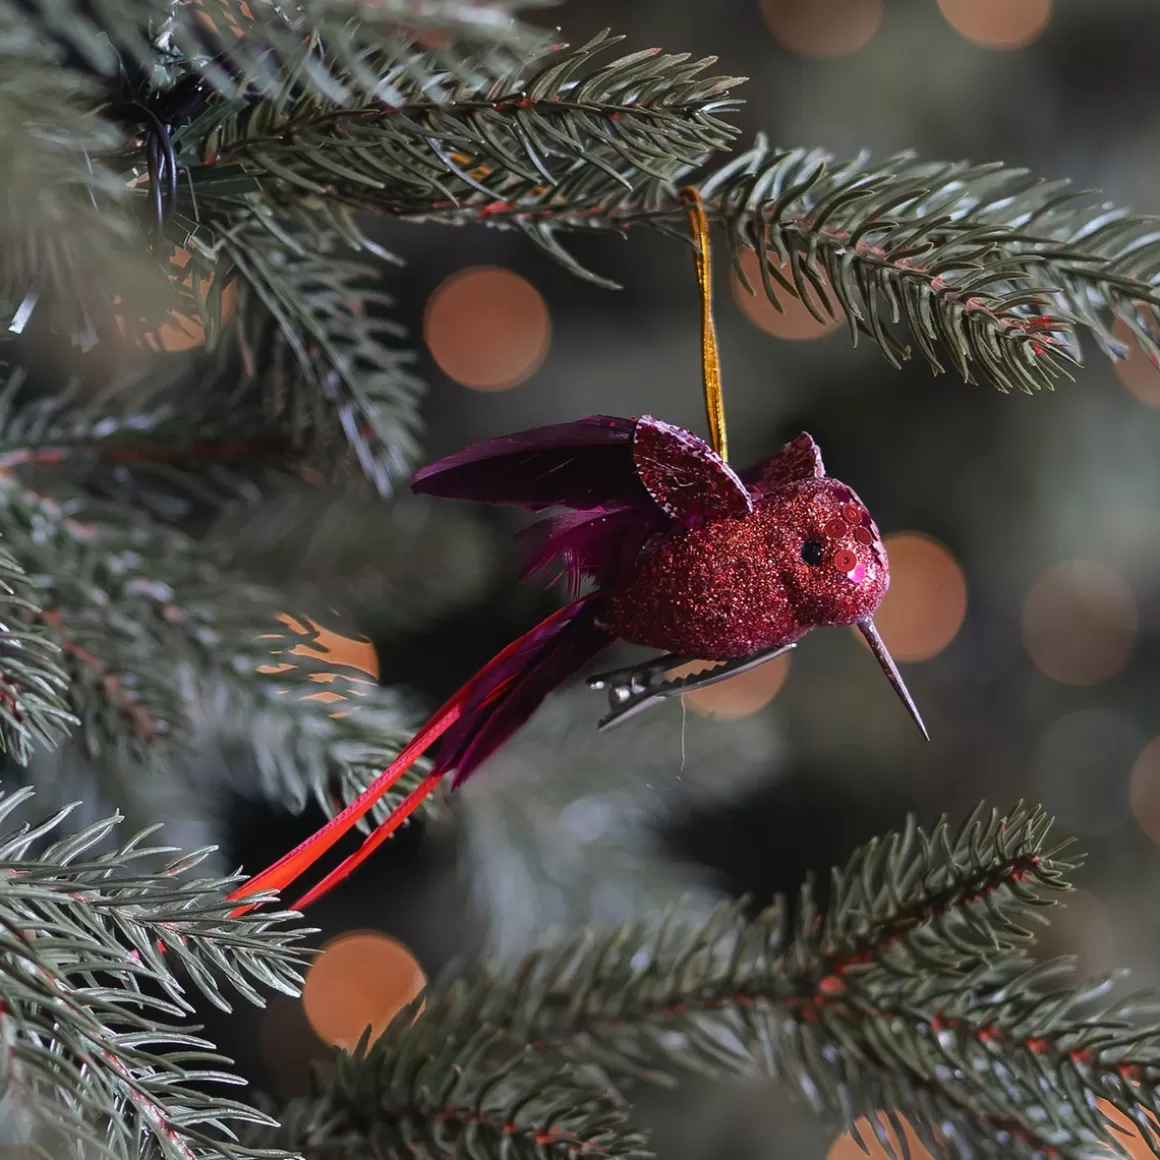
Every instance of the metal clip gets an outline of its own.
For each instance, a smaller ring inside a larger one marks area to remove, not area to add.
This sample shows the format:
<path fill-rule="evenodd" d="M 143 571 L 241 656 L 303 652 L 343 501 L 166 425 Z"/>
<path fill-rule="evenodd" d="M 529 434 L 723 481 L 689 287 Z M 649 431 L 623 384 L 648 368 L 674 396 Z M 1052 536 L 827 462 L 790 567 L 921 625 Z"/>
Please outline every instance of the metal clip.
<path fill-rule="evenodd" d="M 592 690 L 607 690 L 610 712 L 598 722 L 598 731 L 605 731 L 630 719 L 661 700 L 707 687 L 754 668 L 795 648 L 795 643 L 764 650 L 673 680 L 663 680 L 666 672 L 700 658 L 667 654 L 639 664 L 591 676 L 586 682 Z"/>

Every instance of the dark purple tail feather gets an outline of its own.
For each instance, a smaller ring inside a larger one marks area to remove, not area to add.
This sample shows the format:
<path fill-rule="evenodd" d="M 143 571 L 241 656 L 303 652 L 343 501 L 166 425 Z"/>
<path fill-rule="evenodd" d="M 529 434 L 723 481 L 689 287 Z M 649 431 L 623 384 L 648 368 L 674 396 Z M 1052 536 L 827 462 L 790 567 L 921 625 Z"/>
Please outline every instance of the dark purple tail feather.
<path fill-rule="evenodd" d="M 447 498 L 516 505 L 535 511 L 555 505 L 588 511 L 607 506 L 649 508 L 653 503 L 639 478 L 633 458 L 633 438 L 636 420 L 612 416 L 591 416 L 567 423 L 543 427 L 478 443 L 416 471 L 411 482 L 413 492 Z"/>
<path fill-rule="evenodd" d="M 487 674 L 465 701 L 460 719 L 440 740 L 432 772 L 454 771 L 453 789 L 464 783 L 477 768 L 531 717 L 545 697 L 602 652 L 615 638 L 596 625 L 597 600 L 591 596 L 574 602 L 571 615 L 559 618 L 530 635 L 522 648 L 502 665 Z"/>

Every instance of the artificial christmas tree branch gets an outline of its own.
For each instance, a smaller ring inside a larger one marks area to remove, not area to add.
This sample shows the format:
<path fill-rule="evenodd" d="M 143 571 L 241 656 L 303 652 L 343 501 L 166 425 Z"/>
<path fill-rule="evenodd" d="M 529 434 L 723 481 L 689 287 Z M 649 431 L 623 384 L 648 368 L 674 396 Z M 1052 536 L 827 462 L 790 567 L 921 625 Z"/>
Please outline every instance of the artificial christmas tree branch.
<path fill-rule="evenodd" d="M 275 803 L 301 809 L 309 792 L 328 810 L 354 798 L 408 739 L 410 720 L 393 691 L 370 687 L 352 715 L 334 719 L 322 703 L 299 704 L 299 698 L 318 690 L 308 670 L 283 665 L 275 675 L 262 671 L 285 632 L 276 620 L 284 598 L 223 569 L 211 544 L 200 545 L 176 529 L 142 521 L 121 505 L 92 499 L 65 512 L 51 496 L 32 489 L 19 473 L 0 475 L 0 503 L 13 549 L 32 572 L 25 584 L 37 601 L 26 614 L 44 638 L 40 645 L 31 629 L 21 662 L 6 670 L 13 698 L 0 717 L 22 725 L 24 733 L 13 733 L 13 745 L 35 727 L 43 731 L 57 719 L 80 721 L 78 741 L 104 789 L 100 796 L 134 810 L 135 795 L 128 788 L 147 771 L 152 779 L 195 780 L 198 754 L 213 742 L 244 748 L 257 764 L 260 787 Z M 66 684 L 52 670 L 38 675 L 34 663 L 55 648 L 67 683 L 67 706 L 53 708 L 45 693 Z M 412 783 L 408 778 L 390 798 L 405 793 Z M 28 758 L 28 744 L 16 752 Z"/>
<path fill-rule="evenodd" d="M 221 349 L 192 365 L 182 360 L 160 364 L 145 359 L 102 386 L 73 378 L 52 395 L 28 398 L 26 371 L 17 366 L 0 392 L 0 477 L 35 474 L 38 485 L 62 494 L 63 489 L 79 489 L 95 499 L 130 504 L 166 522 L 177 522 L 195 507 L 214 512 L 234 503 L 253 502 L 259 485 L 274 487 L 287 474 L 301 469 L 301 457 L 294 455 L 289 433 L 272 426 L 257 399 L 242 385 L 221 389 L 221 380 L 227 377 L 232 363 Z"/>
<path fill-rule="evenodd" d="M 124 503 L 141 495 L 122 481 L 117 499 L 100 499 L 105 472 L 79 469 L 85 460 L 138 473 L 198 449 L 163 442 L 173 402 L 155 402 L 152 410 L 118 412 L 121 395 L 69 407 L 54 399 L 19 408 L 13 403 L 21 381 L 15 376 L 5 394 L 0 489 L 8 536 L 33 575 L 11 572 L 11 613 L 26 624 L 4 673 L 14 700 L 0 704 L 5 740 L 18 760 L 28 761 L 34 740 L 56 741 L 69 722 L 82 725 L 77 739 L 98 782 L 97 800 L 117 803 L 146 823 L 156 801 L 138 816 L 140 795 L 131 788 L 146 770 L 153 781 L 174 783 L 170 796 L 188 820 L 191 803 L 204 799 L 180 791 L 186 780 L 192 791 L 201 773 L 198 756 L 215 743 L 253 761 L 258 781 L 243 792 L 261 792 L 277 805 L 301 810 L 310 796 L 331 812 L 355 797 L 394 756 L 409 737 L 410 715 L 391 689 L 361 688 L 357 713 L 334 718 L 327 705 L 300 699 L 319 690 L 308 667 L 269 664 L 279 647 L 299 645 L 276 620 L 287 598 L 230 570 L 216 541 L 199 543 L 176 528 L 143 519 Z M 417 770 L 371 816 L 375 819 L 413 785 Z M 57 498 L 86 489 L 90 498 L 64 507 Z M 75 793 L 67 778 L 59 793 Z"/>
<path fill-rule="evenodd" d="M 185 992 L 188 984 L 225 1011 L 230 1009 L 227 990 L 261 1005 L 257 984 L 295 995 L 305 956 L 295 945 L 305 932 L 285 930 L 285 913 L 228 919 L 222 880 L 188 878 L 206 851 L 159 862 L 172 848 L 146 848 L 147 831 L 110 853 L 93 852 L 121 819 L 111 817 L 72 836 L 46 842 L 67 810 L 34 827 L 26 824 L 0 841 L 0 1056 L 6 1136 L 38 1156 L 166 1157 L 175 1160 L 215 1160 L 263 1154 L 234 1143 L 231 1125 L 263 1122 L 254 1108 L 212 1093 L 215 1086 L 240 1082 L 219 1066 L 226 1061 L 182 1021 L 194 1010 Z M 32 793 L 26 790 L 0 799 L 0 820 L 7 822 Z M 169 955 L 158 953 L 157 939 L 165 939 Z"/>
<path fill-rule="evenodd" d="M 393 305 L 391 299 L 374 288 L 373 267 L 339 257 L 338 239 L 329 232 L 300 234 L 263 216 L 259 224 L 231 236 L 225 244 L 231 259 L 247 280 L 257 301 L 253 311 L 243 310 L 241 325 L 248 369 L 247 386 L 259 396 L 267 415 L 281 423 L 295 449 L 313 451 L 313 460 L 333 477 L 352 457 L 382 495 L 388 493 L 394 483 L 412 467 L 417 454 L 421 382 L 406 369 L 415 356 L 396 347 L 403 332 L 381 313 Z"/>
<path fill-rule="evenodd" d="M 719 118 L 739 103 L 726 95 L 740 78 L 700 76 L 714 58 L 690 62 L 687 54 L 666 56 L 653 48 L 592 68 L 593 58 L 620 40 L 603 33 L 577 50 L 550 53 L 542 64 L 498 83 L 457 83 L 434 93 L 408 82 L 387 102 L 380 100 L 354 108 L 342 104 L 266 99 L 233 113 L 209 134 L 203 147 L 216 165 L 240 162 L 244 172 L 262 175 L 259 187 L 274 195 L 279 185 L 365 209 L 399 210 L 409 204 L 479 193 L 497 200 L 511 187 L 557 187 L 570 171 L 598 169 L 630 189 L 648 178 L 666 179 L 680 165 L 694 163 L 730 143 L 737 131 Z"/>
<path fill-rule="evenodd" d="M 733 245 L 759 251 L 764 292 L 798 294 L 819 317 L 842 312 L 856 335 L 869 335 L 895 364 L 910 354 L 903 337 L 916 343 L 936 371 L 949 361 L 964 378 L 983 376 L 1004 389 L 1048 387 L 1077 357 L 1073 326 L 1091 327 L 1106 352 L 1124 353 L 1110 326 L 1118 318 L 1152 355 L 1155 327 L 1139 306 L 1152 303 L 1157 260 L 1151 220 L 1106 207 L 1095 221 L 1058 183 L 1039 183 L 999 166 L 925 163 L 905 154 L 874 166 L 864 157 L 832 167 L 828 155 L 812 150 L 773 152 L 764 142 L 712 171 L 700 162 L 732 134 L 717 114 L 737 103 L 726 95 L 735 78 L 697 79 L 703 63 L 648 53 L 625 58 L 579 79 L 574 75 L 607 41 L 602 36 L 575 52 L 523 58 L 539 72 L 497 74 L 444 71 L 432 90 L 426 73 L 397 69 L 398 84 L 375 89 L 375 104 L 357 103 L 348 85 L 329 95 L 301 91 L 307 77 L 318 77 L 302 60 L 285 67 L 284 96 L 214 104 L 176 135 L 189 180 L 180 191 L 184 237 L 201 230 L 216 253 L 233 215 L 248 202 L 275 204 L 297 191 L 333 204 L 372 207 L 415 219 L 513 225 L 579 272 L 556 236 L 561 229 L 652 225 L 672 232 L 682 211 L 675 193 L 681 181 L 698 179 L 711 210 L 727 225 Z M 268 282 L 253 268 L 247 273 L 270 308 Z M 376 457 L 366 448 L 357 448 L 366 468 Z M 392 75 L 379 56 L 380 77 Z"/>
<path fill-rule="evenodd" d="M 572 1067 L 554 1065 L 521 1045 L 511 1043 L 495 1028 L 469 1025 L 461 1008 L 447 1007 L 417 1013 L 415 1003 L 400 1014 L 385 1033 L 369 1050 L 365 1039 L 351 1056 L 338 1056 L 333 1067 L 316 1073 L 313 1097 L 295 1100 L 280 1115 L 282 1126 L 274 1133 L 250 1129 L 245 1138 L 301 1152 L 306 1160 L 352 1160 L 355 1156 L 406 1154 L 423 1160 L 468 1155 L 483 1158 L 517 1155 L 534 1160 L 569 1160 L 592 1157 L 620 1160 L 647 1156 L 645 1137 L 627 1127 L 625 1111 L 614 1103 L 605 1087 L 580 1077 Z"/>
<path fill-rule="evenodd" d="M 496 1053 L 529 1043 L 548 1068 L 559 1056 L 617 1086 L 631 1078 L 667 1083 L 683 1070 L 712 1075 L 769 1073 L 790 1086 L 820 1115 L 851 1130 L 863 1115 L 888 1149 L 887 1127 L 907 1119 L 936 1156 L 1081 1159 L 1112 1140 L 1108 1121 L 1093 1101 L 1106 1098 L 1139 1123 L 1147 1119 L 1160 1078 L 1160 1032 L 1130 1018 L 1157 1006 L 1145 995 L 1090 1012 L 1110 981 L 1101 977 L 1078 986 L 1052 987 L 1067 963 L 1029 965 L 1026 923 L 1066 891 L 1064 845 L 1049 843 L 1050 821 L 1041 810 L 1019 807 L 1006 817 L 979 811 L 953 835 L 944 821 L 928 834 L 914 825 L 861 848 L 834 878 L 833 900 L 819 916 L 805 893 L 792 929 L 784 901 L 748 920 L 737 906 L 722 906 L 697 928 L 682 928 L 673 915 L 659 926 L 639 922 L 600 936 L 588 934 L 533 954 L 510 970 L 459 979 L 425 996 L 420 1012 L 405 1011 L 379 1041 L 317 1074 L 315 1095 L 286 1109 L 284 1143 L 319 1157 L 354 1157 L 375 1134 L 393 1131 L 398 1110 L 389 1097 L 405 1043 L 421 1042 L 455 1060 L 455 1080 L 470 1085 L 491 1075 Z"/>
<path fill-rule="evenodd" d="M 59 645 L 43 627 L 43 608 L 35 600 L 24 571 L 5 548 L 0 547 L 0 609 L 3 615 L 0 636 L 0 750 L 25 763 L 36 744 L 54 745 L 68 728 L 80 723 L 69 708 L 67 696 L 69 684 Z"/>
<path fill-rule="evenodd" d="M 890 358 L 903 354 L 884 327 L 901 320 L 937 372 L 942 350 L 966 378 L 974 361 L 999 388 L 1036 389 L 1060 373 L 1059 357 L 1076 362 L 1079 352 L 1070 334 L 1076 325 L 1091 327 L 1104 350 L 1123 355 L 1123 345 L 1112 340 L 1109 327 L 1116 317 L 1136 319 L 1136 304 L 1155 300 L 1154 278 L 1158 259 L 1154 220 L 1105 206 L 1094 230 L 1081 192 L 996 165 L 924 162 L 907 153 L 873 167 L 865 157 L 831 168 L 826 154 L 796 151 L 778 156 L 760 142 L 752 153 L 735 161 L 705 183 L 706 195 L 719 199 L 720 215 L 735 241 L 762 253 L 765 290 L 776 303 L 778 274 L 765 254 L 770 251 L 792 267 L 795 292 L 826 307 L 826 287 L 831 287 L 852 328 L 871 334 Z"/>
<path fill-rule="evenodd" d="M 123 70 L 133 76 L 160 77 L 162 84 L 184 74 L 189 63 L 209 88 L 229 95 L 251 88 L 281 89 L 281 68 L 296 62 L 304 90 L 326 99 L 353 99 L 382 88 L 384 63 L 393 59 L 410 77 L 437 80 L 444 75 L 504 74 L 519 57 L 545 43 L 545 34 L 519 22 L 515 14 L 556 0 L 502 0 L 484 5 L 468 0 L 382 0 L 370 5 L 354 2 L 250 5 L 234 0 L 203 6 L 170 5 L 161 0 L 104 0 L 90 8 L 79 2 L 45 7 L 6 0 L 0 8 L 0 55 L 27 56 L 27 46 L 55 46 L 58 56 L 80 73 L 111 80 Z M 316 50 L 320 43 L 327 45 L 329 65 Z M 43 34 L 39 40 L 28 36 L 32 28 Z M 303 58 L 303 44 L 315 48 Z M 416 51 L 419 37 L 427 47 Z"/>
<path fill-rule="evenodd" d="M 409 740 L 413 722 L 396 692 L 374 687 L 361 694 L 355 712 L 336 716 L 323 703 L 295 704 L 295 697 L 304 694 L 301 686 L 268 678 L 258 682 L 239 675 L 230 680 L 214 673 L 199 687 L 191 679 L 190 702 L 199 733 L 251 757 L 256 764 L 262 791 L 271 802 L 300 812 L 310 796 L 331 815 L 356 798 Z M 425 766 L 410 771 L 358 826 L 362 830 L 383 818 L 422 778 Z M 425 803 L 424 813 L 438 812 L 439 801 Z"/>
<path fill-rule="evenodd" d="M 11 304 L 12 324 L 20 330 L 42 296 L 61 300 L 66 308 L 61 319 L 75 331 L 91 328 L 85 309 L 96 310 L 101 297 L 90 292 L 111 269 L 121 270 L 120 296 L 138 305 L 155 294 L 164 281 L 139 252 L 125 186 L 102 161 L 121 145 L 119 132 L 90 111 L 96 98 L 91 85 L 33 55 L 26 72 L 0 47 L 0 171 L 5 174 L 0 206 L 0 303 Z"/>
<path fill-rule="evenodd" d="M 343 576 L 361 613 L 394 630 L 407 630 L 469 600 L 489 571 L 483 529 L 463 515 L 403 496 L 386 511 L 374 492 L 349 484 L 365 478 L 343 435 L 312 403 L 295 374 L 291 353 L 267 312 L 251 300 L 240 333 L 252 358 L 248 375 L 240 361 L 215 352 L 199 370 L 186 365 L 140 368 L 104 390 L 90 393 L 74 382 L 58 395 L 15 405 L 25 375 L 14 371 L 0 397 L 0 476 L 23 469 L 38 469 L 38 479 L 51 482 L 52 489 L 79 488 L 98 499 L 132 504 L 169 523 L 181 520 L 195 504 L 216 521 L 211 540 L 222 566 L 283 591 L 291 602 L 313 583 L 308 573 L 326 571 L 329 591 L 310 591 L 308 604 L 320 607 L 337 601 L 329 571 L 336 559 L 343 559 Z M 416 568 L 437 557 L 446 565 L 419 587 L 410 582 Z M 363 325 L 373 329 L 375 320 L 354 317 L 355 337 Z M 226 391 L 216 389 L 218 376 L 232 381 Z M 332 477 L 332 487 L 319 486 L 321 473 Z M 365 399 L 366 379 L 358 382 Z"/>
<path fill-rule="evenodd" d="M 1155 285 L 1160 265 L 1154 218 L 1104 204 L 1094 220 L 1084 193 L 998 165 L 926 162 L 908 153 L 874 164 L 867 155 L 837 163 L 822 150 L 775 150 L 761 137 L 752 149 L 712 169 L 692 169 L 632 193 L 611 185 L 607 174 L 590 170 L 546 191 L 522 186 L 491 200 L 482 193 L 403 214 L 413 219 L 520 229 L 560 256 L 557 232 L 578 229 L 623 229 L 644 225 L 674 234 L 682 229 L 686 212 L 676 189 L 684 181 L 698 183 L 711 217 L 725 225 L 736 260 L 746 248 L 762 256 L 762 290 L 778 306 L 780 294 L 800 297 L 819 318 L 844 315 L 854 334 L 869 336 L 895 365 L 911 353 L 893 331 L 899 325 L 938 372 L 947 360 L 967 379 L 977 374 L 1003 389 L 1035 390 L 1049 385 L 1079 359 L 1075 327 L 1089 328 L 1104 353 L 1122 358 L 1127 350 L 1110 328 L 1119 319 L 1150 357 L 1160 357 L 1155 320 L 1143 309 L 1160 303 Z"/>
<path fill-rule="evenodd" d="M 748 248 L 761 257 L 762 289 L 780 309 L 779 293 L 800 297 L 819 318 L 844 315 L 854 334 L 871 337 L 895 366 L 910 353 L 892 331 L 900 323 L 937 372 L 947 357 L 964 377 L 971 378 L 974 368 L 1002 389 L 1034 390 L 1051 384 L 1075 358 L 1065 341 L 1072 330 L 1068 313 L 1049 310 L 1055 292 L 1030 272 L 1045 260 L 1019 242 L 1019 232 L 1000 221 L 979 221 L 924 209 L 940 186 L 937 166 L 919 166 L 906 156 L 870 171 L 865 158 L 826 171 L 827 155 L 815 150 L 774 151 L 761 139 L 755 148 L 711 173 L 689 170 L 676 181 L 697 181 L 711 216 L 726 225 L 735 257 Z M 514 225 L 558 251 L 557 230 L 649 226 L 676 233 L 686 215 L 674 184 L 657 182 L 636 195 L 604 189 L 604 176 L 592 174 L 566 191 L 569 202 L 535 195 L 438 207 L 420 219 L 461 222 L 472 215 L 492 226 Z M 941 185 L 953 189 L 961 167 L 946 166 Z"/>
<path fill-rule="evenodd" d="M 43 6 L 6 0 L 0 4 L 0 156 L 6 176 L 5 199 L 0 210 L 0 307 L 19 320 L 36 305 L 41 288 L 54 291 L 46 308 L 55 323 L 82 336 L 83 345 L 93 342 L 83 291 L 115 269 L 119 272 L 118 296 L 136 312 L 159 300 L 147 262 L 134 269 L 132 203 L 150 191 L 131 188 L 104 164 L 150 115 L 179 123 L 211 94 L 285 92 L 283 68 L 295 72 L 295 101 L 305 92 L 338 106 L 384 97 L 384 77 L 394 71 L 401 81 L 424 92 L 449 77 L 485 85 L 511 74 L 521 60 L 541 51 L 547 37 L 515 20 L 515 10 L 540 6 L 537 0 L 480 6 L 467 0 L 389 0 L 385 3 L 246 4 L 236 0 L 204 5 L 174 5 L 154 0 L 102 0 L 95 6 L 81 2 Z M 167 98 L 146 114 L 109 95 L 128 79 L 167 89 Z M 424 38 L 430 47 L 416 53 L 416 37 Z"/>
<path fill-rule="evenodd" d="M 1064 960 L 1030 965 L 1021 955 L 1001 956 L 964 979 L 931 977 L 921 999 L 870 993 L 852 985 L 848 999 L 854 1033 L 838 1036 L 843 1048 L 856 1043 L 856 1059 L 875 1072 L 881 1105 L 903 1108 L 921 1098 L 950 1108 L 953 1119 L 976 1122 L 987 1143 L 979 1146 L 989 1155 L 1076 1157 L 1129 1154 L 1109 1149 L 1109 1120 L 1095 1100 L 1104 1100 L 1135 1124 L 1152 1151 L 1160 1153 L 1155 1117 L 1160 1035 L 1155 1019 L 1158 1004 L 1155 995 L 1134 995 L 1101 1008 L 1095 1006 L 1117 980 L 1116 976 L 1097 977 L 1078 986 L 1053 985 L 1055 977 L 1071 975 L 1075 966 Z M 913 1118 L 935 1155 L 968 1153 L 966 1139 L 949 1148 L 944 1124 L 922 1112 Z M 993 1082 L 997 1070 L 1002 1069 L 1002 1083 Z"/>
<path fill-rule="evenodd" d="M 914 826 L 858 850 L 841 873 L 835 872 L 833 898 L 824 916 L 817 914 L 806 890 L 791 934 L 787 906 L 780 901 L 750 921 L 736 907 L 722 907 L 697 929 L 627 927 L 604 939 L 585 938 L 528 959 L 513 972 L 519 985 L 509 989 L 510 976 L 479 984 L 472 998 L 481 1020 L 510 1026 L 515 1036 L 567 1052 L 596 1050 L 601 1060 L 620 1059 L 616 1069 L 631 1072 L 639 1063 L 651 1071 L 667 1060 L 677 1066 L 720 1067 L 722 1041 L 697 1021 L 704 1016 L 752 1047 L 757 1044 L 744 1029 L 747 1010 L 779 1008 L 807 1018 L 844 992 L 847 973 L 892 992 L 916 987 L 932 975 L 961 974 L 988 956 L 1026 944 L 1030 937 L 1019 921 L 1052 902 L 1051 894 L 1067 888 L 1061 876 L 1071 865 L 1059 858 L 1064 847 L 1047 847 L 1049 820 L 1040 810 L 1020 807 L 1006 817 L 978 812 L 952 837 L 944 821 L 929 834 Z M 659 1052 L 657 1024 L 663 1024 L 673 1053 Z"/>

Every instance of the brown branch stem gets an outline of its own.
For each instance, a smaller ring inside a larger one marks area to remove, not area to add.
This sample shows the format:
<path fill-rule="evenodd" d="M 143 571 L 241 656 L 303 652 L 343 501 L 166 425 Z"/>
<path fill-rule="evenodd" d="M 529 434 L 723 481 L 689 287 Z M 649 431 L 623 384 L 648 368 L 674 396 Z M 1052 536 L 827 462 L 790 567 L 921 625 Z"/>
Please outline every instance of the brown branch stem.
<path fill-rule="evenodd" d="M 372 105 L 354 109 L 335 109 L 289 122 L 283 132 L 243 138 L 223 147 L 212 156 L 214 165 L 242 156 L 251 147 L 295 144 L 296 134 L 329 129 L 344 122 L 377 121 L 400 117 L 415 119 L 458 117 L 466 119 L 488 112 L 503 114 L 533 111 L 540 116 L 572 116 L 583 114 L 616 123 L 626 118 L 643 121 L 686 121 L 703 109 L 702 102 L 658 104 L 645 101 L 629 105 L 567 101 L 556 98 L 536 99 L 521 93 L 515 93 L 493 100 L 456 101 L 443 105 L 430 102 L 413 102 L 396 105 Z"/>

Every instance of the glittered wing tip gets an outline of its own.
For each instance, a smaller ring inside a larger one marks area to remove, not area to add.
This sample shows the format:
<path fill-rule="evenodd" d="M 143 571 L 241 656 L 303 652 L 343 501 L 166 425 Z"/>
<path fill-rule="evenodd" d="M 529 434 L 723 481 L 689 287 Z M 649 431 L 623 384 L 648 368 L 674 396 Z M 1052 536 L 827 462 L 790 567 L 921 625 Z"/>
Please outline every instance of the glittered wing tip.
<path fill-rule="evenodd" d="M 753 500 L 741 478 L 710 446 L 693 433 L 648 415 L 641 415 L 634 432 L 633 455 L 639 478 L 657 506 L 671 518 L 680 521 L 696 518 L 724 518 L 752 513 Z"/>
<path fill-rule="evenodd" d="M 872 620 L 868 618 L 858 622 L 858 626 L 891 684 L 920 730 L 924 738 L 929 741 L 930 737 L 919 711 L 904 682 L 893 659 L 886 648 Z"/>

